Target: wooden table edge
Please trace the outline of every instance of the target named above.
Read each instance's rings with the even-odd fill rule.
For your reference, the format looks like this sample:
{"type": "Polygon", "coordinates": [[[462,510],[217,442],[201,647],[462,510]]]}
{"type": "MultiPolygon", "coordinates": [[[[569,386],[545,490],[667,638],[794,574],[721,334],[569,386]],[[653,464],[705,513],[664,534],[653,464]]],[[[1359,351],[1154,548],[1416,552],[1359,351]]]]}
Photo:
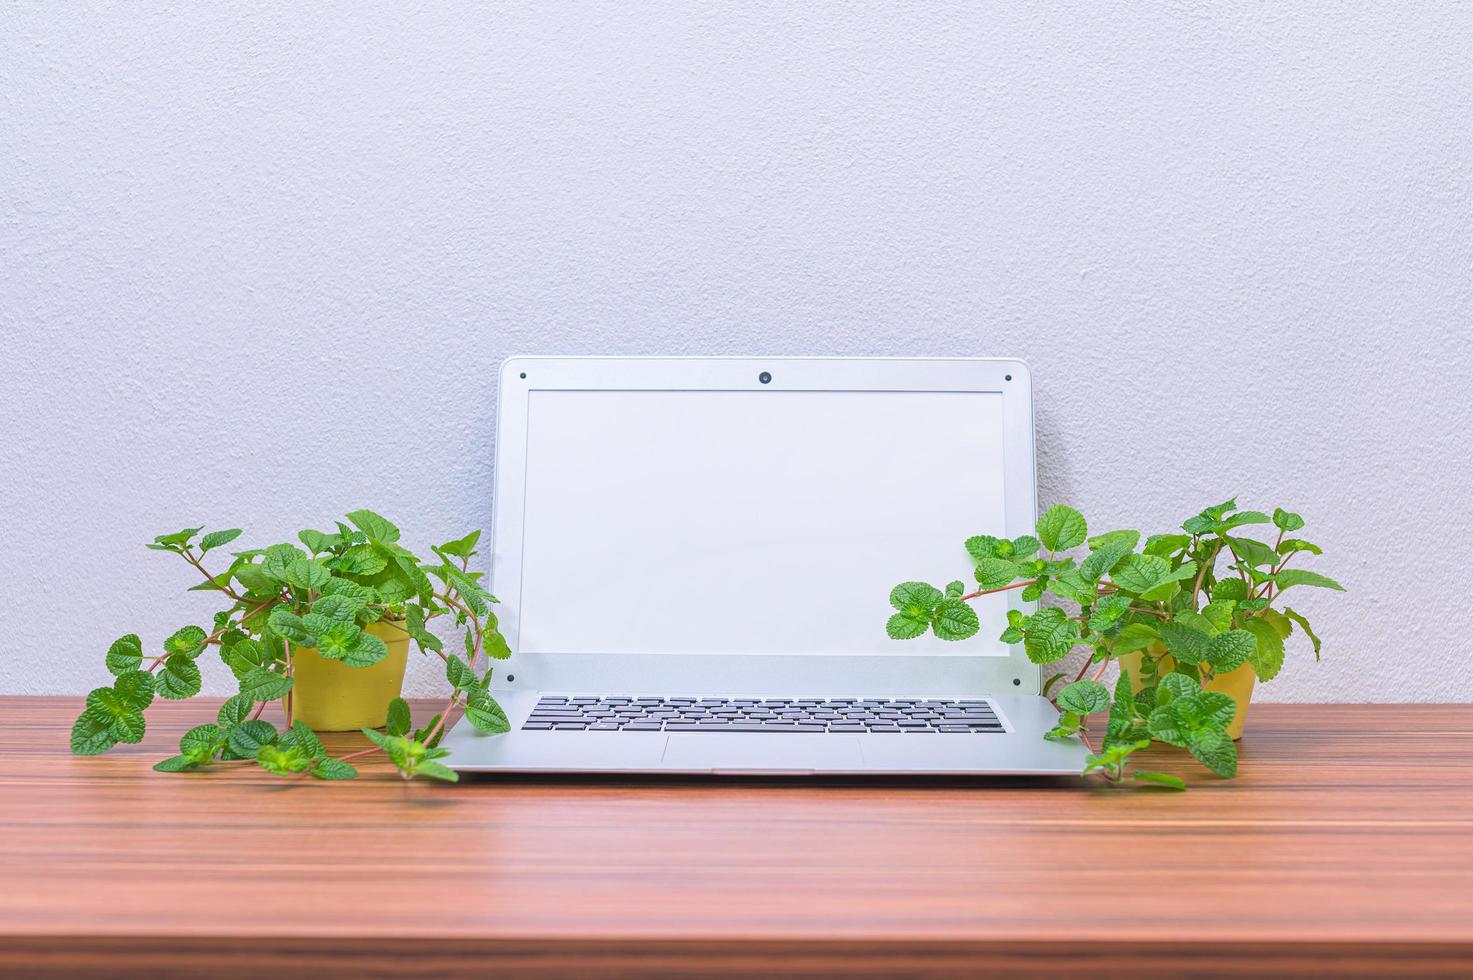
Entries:
{"type": "Polygon", "coordinates": [[[74,974],[231,977],[288,976],[484,976],[493,971],[519,976],[617,977],[794,975],[801,976],[947,976],[969,974],[1051,977],[1086,973],[1151,977],[1318,974],[1341,977],[1381,976],[1418,977],[1467,976],[1473,969],[1473,942],[1229,942],[1128,940],[1105,943],[1054,941],[680,939],[582,939],[578,940],[439,938],[418,936],[363,938],[282,936],[11,936],[0,936],[0,975],[59,976],[74,974]]]}

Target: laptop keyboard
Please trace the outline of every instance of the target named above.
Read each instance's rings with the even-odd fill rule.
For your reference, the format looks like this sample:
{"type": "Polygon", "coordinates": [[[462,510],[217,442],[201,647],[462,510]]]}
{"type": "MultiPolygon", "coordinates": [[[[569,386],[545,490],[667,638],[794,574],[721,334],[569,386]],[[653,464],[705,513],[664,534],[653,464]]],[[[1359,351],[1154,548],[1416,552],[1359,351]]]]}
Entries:
{"type": "Polygon", "coordinates": [[[985,700],[852,698],[800,698],[790,699],[586,696],[542,696],[522,729],[540,731],[729,732],[947,733],[951,734],[1002,733],[1006,730],[985,700]]]}

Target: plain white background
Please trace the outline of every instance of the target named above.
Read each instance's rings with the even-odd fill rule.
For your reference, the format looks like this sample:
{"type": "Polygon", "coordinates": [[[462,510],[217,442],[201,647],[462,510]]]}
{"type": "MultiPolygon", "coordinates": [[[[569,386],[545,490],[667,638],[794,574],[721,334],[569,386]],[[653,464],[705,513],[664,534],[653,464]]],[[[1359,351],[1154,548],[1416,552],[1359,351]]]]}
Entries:
{"type": "MultiPolygon", "coordinates": [[[[1075,502],[1099,528],[1131,522],[1157,531],[1234,492],[1254,507],[1299,509],[1349,595],[1313,594],[1303,604],[1327,640],[1323,664],[1297,655],[1261,696],[1270,700],[1467,700],[1471,668],[1460,619],[1469,516],[1473,298],[1473,6],[1388,4],[546,3],[169,3],[17,3],[0,9],[0,489],[1,692],[80,693],[105,679],[101,655],[115,634],[137,630],[149,645],[210,609],[177,561],[142,549],[154,534],[197,523],[250,528],[244,543],[275,538],[365,504],[398,519],[421,546],[483,524],[489,514],[496,361],[509,352],[1008,355],[1030,359],[1036,378],[1042,503],[1075,502]]],[[[411,689],[436,686],[425,664],[411,689]]]]}

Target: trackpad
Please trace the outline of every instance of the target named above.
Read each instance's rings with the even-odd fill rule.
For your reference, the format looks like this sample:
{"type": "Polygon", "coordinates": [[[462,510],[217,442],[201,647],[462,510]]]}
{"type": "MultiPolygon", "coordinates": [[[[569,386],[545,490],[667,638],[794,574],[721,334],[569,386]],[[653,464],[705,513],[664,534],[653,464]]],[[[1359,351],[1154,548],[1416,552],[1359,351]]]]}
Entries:
{"type": "Polygon", "coordinates": [[[710,733],[706,734],[676,734],[668,736],[663,758],[663,768],[676,771],[789,772],[860,771],[864,762],[857,737],[833,734],[766,733],[758,734],[710,733]]]}

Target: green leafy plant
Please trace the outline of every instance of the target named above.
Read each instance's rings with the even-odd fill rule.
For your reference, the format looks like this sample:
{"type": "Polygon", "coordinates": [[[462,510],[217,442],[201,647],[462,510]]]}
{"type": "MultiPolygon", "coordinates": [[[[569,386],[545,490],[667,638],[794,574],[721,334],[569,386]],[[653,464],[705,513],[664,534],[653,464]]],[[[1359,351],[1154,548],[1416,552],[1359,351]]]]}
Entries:
{"type": "Polygon", "coordinates": [[[247,763],[277,775],[307,775],[326,780],[350,779],[358,773],[348,760],[384,753],[406,779],[417,776],[454,781],[458,776],[441,761],[449,752],[439,745],[454,711],[461,710],[473,726],[490,734],[509,731],[507,716],[488,690],[493,671],[482,663],[509,658],[511,652],[490,606],[497,601],[479,582],[484,573],[470,570],[480,531],[432,548],[435,561],[424,561],[401,544],[399,527],[370,510],[357,510],[331,532],[302,530],[298,541],[230,553],[232,561],[219,573],[209,571],[205,561],[243,533],[238,528],[208,532],[198,527],[159,536],[146,547],[179,555],[204,578],[189,591],[219,592],[230,604],[215,614],[210,630],[188,624],[166,638],[159,653],[146,658],[139,635],[129,634],[114,641],[104,658],[114,684],[91,691],[70,735],[74,754],[97,755],[120,743],[139,743],[146,733],[145,711],[156,699],[183,700],[201,692],[200,656],[213,647],[237,680],[239,691],[220,707],[214,721],[191,729],[180,740],[179,753],[153,768],[173,772],[247,763]],[[404,631],[424,653],[441,658],[452,691],[444,708],[423,727],[412,731],[409,708],[401,698],[389,704],[386,731],[364,730],[373,746],[337,759],[329,755],[314,732],[298,721],[282,732],[261,716],[267,704],[292,696],[294,648],[315,648],[322,657],[365,668],[385,658],[387,645],[363,627],[378,621],[404,631]],[[463,633],[465,654],[449,652],[426,624],[445,616],[463,633]]]}
{"type": "MultiPolygon", "coordinates": [[[[1116,783],[1124,779],[1131,755],[1155,741],[1184,749],[1216,775],[1229,778],[1237,772],[1237,749],[1227,730],[1237,711],[1233,697],[1203,688],[1215,678],[1248,664],[1260,681],[1271,681],[1283,666],[1286,640],[1297,627],[1308,639],[1318,661],[1322,643],[1303,616],[1283,603],[1291,587],[1311,587],[1345,591],[1333,578],[1290,564],[1322,553],[1318,546],[1294,536],[1306,523],[1297,513],[1240,511],[1232,500],[1206,509],[1183,522],[1180,532],[1145,537],[1135,530],[1115,530],[1090,537],[1085,517],[1069,506],[1053,506],[1037,521],[1036,534],[1010,539],[978,534],[964,542],[978,587],[970,591],[960,579],[940,588],[921,582],[905,582],[892,589],[887,633],[897,641],[930,633],[946,641],[961,641],[978,633],[982,625],[970,602],[982,596],[1019,589],[1025,603],[1050,595],[1062,602],[1029,612],[1011,609],[1000,640],[1022,645],[1030,661],[1043,665],[1057,663],[1081,646],[1089,651],[1084,666],[1071,678],[1056,672],[1042,686],[1062,713],[1048,739],[1084,738],[1087,717],[1108,711],[1101,751],[1090,756],[1085,769],[1116,783]],[[1110,663],[1130,654],[1140,654],[1139,691],[1123,668],[1113,692],[1101,682],[1110,663]],[[1272,542],[1249,536],[1243,529],[1258,525],[1276,529],[1272,542]]],[[[1129,778],[1182,789],[1179,777],[1136,770],[1129,778]]]]}

